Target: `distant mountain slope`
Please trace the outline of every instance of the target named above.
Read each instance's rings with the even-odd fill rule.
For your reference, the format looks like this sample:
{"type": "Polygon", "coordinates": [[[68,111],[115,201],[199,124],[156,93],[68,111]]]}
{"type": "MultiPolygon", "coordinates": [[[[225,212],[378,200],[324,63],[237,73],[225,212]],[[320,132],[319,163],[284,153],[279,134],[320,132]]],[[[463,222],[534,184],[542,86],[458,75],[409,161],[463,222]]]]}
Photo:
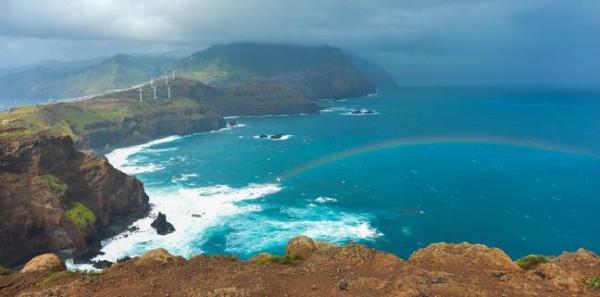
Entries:
{"type": "Polygon", "coordinates": [[[118,55],[90,65],[78,66],[71,66],[67,64],[49,65],[44,64],[38,67],[30,68],[20,72],[10,73],[0,79],[0,95],[6,97],[44,98],[73,97],[94,94],[108,90],[128,87],[150,79],[153,76],[164,74],[167,69],[171,69],[174,61],[173,59],[160,57],[137,57],[125,55],[118,55]]]}
{"type": "Polygon", "coordinates": [[[371,62],[366,59],[359,57],[353,56],[353,61],[357,68],[363,72],[378,88],[393,88],[398,86],[394,78],[381,66],[377,64],[371,62]]]}
{"type": "Polygon", "coordinates": [[[354,97],[363,96],[374,91],[375,85],[353,64],[352,59],[340,49],[328,46],[310,47],[280,44],[248,43],[233,43],[225,45],[216,45],[181,60],[178,64],[178,69],[184,76],[216,84],[225,84],[238,83],[257,80],[283,84],[296,88],[307,97],[312,99],[354,97]]]}
{"type": "Polygon", "coordinates": [[[149,80],[172,70],[176,70],[176,75],[196,79],[211,84],[222,85],[256,83],[279,84],[294,88],[308,98],[337,98],[362,96],[374,91],[376,83],[384,74],[373,76],[372,68],[358,67],[352,59],[340,49],[328,46],[311,47],[276,44],[244,43],[234,43],[225,45],[217,45],[180,59],[154,56],[150,57],[119,55],[100,61],[64,62],[51,61],[33,66],[7,70],[0,78],[0,97],[37,98],[59,98],[89,95],[132,86],[149,80]]]}

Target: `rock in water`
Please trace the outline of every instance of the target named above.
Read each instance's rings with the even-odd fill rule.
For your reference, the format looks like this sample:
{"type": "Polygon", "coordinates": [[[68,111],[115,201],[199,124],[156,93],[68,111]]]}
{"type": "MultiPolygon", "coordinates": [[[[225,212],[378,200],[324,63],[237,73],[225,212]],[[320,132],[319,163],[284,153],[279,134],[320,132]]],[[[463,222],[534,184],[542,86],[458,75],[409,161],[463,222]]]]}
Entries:
{"type": "Polygon", "coordinates": [[[166,220],[166,215],[162,214],[160,211],[156,219],[152,222],[151,227],[152,227],[156,230],[159,235],[165,235],[174,232],[175,230],[174,226],[166,220]]]}
{"type": "Polygon", "coordinates": [[[101,260],[99,261],[94,262],[92,266],[97,269],[105,269],[111,267],[113,264],[114,263],[106,260],[101,260]]]}
{"type": "Polygon", "coordinates": [[[269,136],[265,134],[260,134],[258,137],[262,139],[263,138],[268,138],[269,136]]]}
{"type": "Polygon", "coordinates": [[[128,256],[124,256],[124,257],[117,259],[117,263],[124,263],[132,259],[132,258],[128,256]]]}
{"type": "Polygon", "coordinates": [[[272,139],[279,139],[283,138],[284,135],[282,134],[276,134],[269,137],[272,139]]]}
{"type": "Polygon", "coordinates": [[[233,119],[229,119],[227,122],[229,126],[236,126],[237,124],[237,122],[233,119]]]}

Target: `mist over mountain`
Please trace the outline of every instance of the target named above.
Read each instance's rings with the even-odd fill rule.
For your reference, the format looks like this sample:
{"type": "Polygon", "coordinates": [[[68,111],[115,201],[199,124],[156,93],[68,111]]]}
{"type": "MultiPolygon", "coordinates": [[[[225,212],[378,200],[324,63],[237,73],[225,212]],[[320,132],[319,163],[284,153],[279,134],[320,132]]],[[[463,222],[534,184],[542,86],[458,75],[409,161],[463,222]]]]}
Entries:
{"type": "Polygon", "coordinates": [[[353,85],[357,89],[372,87],[364,84],[369,78],[372,83],[387,86],[393,85],[393,79],[381,68],[362,59],[353,58],[340,49],[328,46],[311,47],[281,44],[251,43],[235,43],[223,45],[217,45],[183,58],[156,56],[138,56],[121,54],[101,60],[89,60],[77,62],[49,62],[13,70],[0,78],[0,97],[16,98],[62,98],[98,94],[106,91],[130,87],[173,72],[177,75],[215,84],[228,84],[259,80],[290,85],[301,90],[308,97],[343,97],[350,94],[324,94],[324,90],[330,88],[331,84],[344,85],[353,85]],[[324,75],[333,80],[323,80],[324,75]]]}

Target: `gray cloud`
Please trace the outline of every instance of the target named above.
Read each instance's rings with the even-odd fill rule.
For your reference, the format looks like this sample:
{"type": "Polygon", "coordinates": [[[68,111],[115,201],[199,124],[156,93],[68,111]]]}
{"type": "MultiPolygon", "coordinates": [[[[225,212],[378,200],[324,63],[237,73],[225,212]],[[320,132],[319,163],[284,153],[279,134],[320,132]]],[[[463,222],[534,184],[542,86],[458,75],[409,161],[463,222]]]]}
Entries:
{"type": "Polygon", "coordinates": [[[0,5],[0,66],[9,66],[47,59],[78,59],[108,55],[120,52],[158,52],[184,48],[200,49],[215,43],[239,41],[261,41],[335,45],[375,60],[389,68],[403,84],[527,84],[600,85],[600,63],[595,56],[600,50],[600,3],[594,0],[455,0],[362,1],[340,0],[323,1],[239,0],[145,0],[4,0],[0,5]]]}

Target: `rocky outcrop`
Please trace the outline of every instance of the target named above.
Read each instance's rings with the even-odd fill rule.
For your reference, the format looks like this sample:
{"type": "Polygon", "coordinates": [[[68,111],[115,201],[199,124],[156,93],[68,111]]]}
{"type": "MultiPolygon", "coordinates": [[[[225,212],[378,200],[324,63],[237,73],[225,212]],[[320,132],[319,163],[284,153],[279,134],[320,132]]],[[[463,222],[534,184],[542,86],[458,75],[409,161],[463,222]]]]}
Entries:
{"type": "Polygon", "coordinates": [[[98,245],[101,238],[123,231],[130,222],[145,215],[148,209],[148,198],[140,181],[113,168],[104,157],[75,150],[72,139],[68,136],[51,136],[42,134],[38,136],[29,136],[14,140],[4,140],[0,142],[0,265],[13,266],[23,262],[36,255],[47,252],[57,252],[65,256],[80,256],[93,251],[98,245]]]}
{"type": "Polygon", "coordinates": [[[162,249],[150,251],[141,257],[112,266],[99,275],[76,274],[42,286],[30,286],[40,281],[34,275],[12,274],[0,279],[0,296],[44,296],[50,292],[57,296],[78,296],[85,291],[87,296],[286,296],[358,296],[403,297],[443,296],[462,297],[516,297],[525,296],[572,297],[600,296],[600,289],[593,286],[591,280],[600,275],[600,258],[590,251],[580,250],[574,253],[565,253],[531,269],[521,269],[501,250],[477,244],[434,244],[415,252],[406,262],[395,256],[358,244],[351,244],[339,246],[313,240],[304,235],[288,241],[285,257],[262,253],[246,262],[233,257],[200,255],[187,260],[172,255],[162,249]],[[300,259],[292,255],[303,255],[300,259]]]}
{"type": "MultiPolygon", "coordinates": [[[[137,144],[159,138],[174,135],[183,135],[220,129],[226,127],[226,121],[217,113],[213,107],[187,99],[164,100],[159,104],[152,102],[157,106],[150,105],[136,112],[130,113],[124,116],[108,120],[98,120],[80,127],[76,125],[72,129],[77,136],[75,145],[80,148],[91,148],[105,151],[115,147],[137,144]]],[[[129,100],[105,98],[91,100],[81,104],[90,109],[97,110],[106,105],[114,105],[116,109],[121,105],[129,105],[129,109],[134,110],[139,109],[137,99],[129,100]]]]}
{"type": "Polygon", "coordinates": [[[172,255],[165,249],[160,248],[153,250],[147,252],[142,256],[135,261],[135,265],[140,266],[159,263],[163,263],[176,262],[184,259],[180,257],[176,257],[172,255]]]}
{"type": "Polygon", "coordinates": [[[175,229],[173,225],[167,221],[166,216],[166,215],[160,212],[159,211],[158,215],[155,220],[151,223],[151,227],[154,228],[159,235],[165,235],[171,233],[175,231],[175,229]]]}
{"type": "Polygon", "coordinates": [[[64,263],[57,255],[51,253],[47,253],[35,257],[26,263],[24,267],[20,271],[21,273],[40,272],[57,272],[66,270],[66,267],[64,263]]]}

